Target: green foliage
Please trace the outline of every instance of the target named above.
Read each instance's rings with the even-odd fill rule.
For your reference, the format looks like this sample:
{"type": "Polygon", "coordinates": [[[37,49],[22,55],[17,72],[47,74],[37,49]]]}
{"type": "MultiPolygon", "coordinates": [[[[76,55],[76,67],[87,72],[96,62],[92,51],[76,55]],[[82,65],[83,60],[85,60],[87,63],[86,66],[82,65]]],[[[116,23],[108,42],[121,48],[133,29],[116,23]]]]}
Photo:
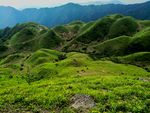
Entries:
{"type": "Polygon", "coordinates": [[[68,28],[62,25],[59,25],[55,26],[52,30],[56,33],[69,33],[69,32],[68,28]]]}

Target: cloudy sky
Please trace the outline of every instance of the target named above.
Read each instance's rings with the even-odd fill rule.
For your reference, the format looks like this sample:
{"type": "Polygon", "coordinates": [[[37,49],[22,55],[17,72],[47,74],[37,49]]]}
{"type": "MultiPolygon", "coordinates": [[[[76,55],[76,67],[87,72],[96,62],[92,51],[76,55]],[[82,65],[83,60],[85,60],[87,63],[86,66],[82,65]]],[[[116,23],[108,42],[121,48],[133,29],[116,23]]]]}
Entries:
{"type": "MultiPolygon", "coordinates": [[[[110,0],[1,0],[0,5],[1,7],[1,5],[6,6],[11,6],[17,9],[29,7],[50,7],[60,5],[65,4],[69,2],[78,3],[85,3],[89,1],[112,1],[110,0]]],[[[125,4],[141,3],[144,2],[149,1],[147,0],[118,0],[125,4]]]]}

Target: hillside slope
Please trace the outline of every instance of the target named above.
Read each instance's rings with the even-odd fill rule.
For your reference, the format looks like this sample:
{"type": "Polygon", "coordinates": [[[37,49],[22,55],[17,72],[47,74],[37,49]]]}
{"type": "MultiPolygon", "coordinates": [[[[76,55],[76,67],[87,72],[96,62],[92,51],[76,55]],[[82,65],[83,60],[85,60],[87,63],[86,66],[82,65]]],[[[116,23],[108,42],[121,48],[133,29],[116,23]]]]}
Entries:
{"type": "Polygon", "coordinates": [[[48,28],[33,22],[26,22],[22,24],[17,24],[12,28],[7,28],[0,30],[0,35],[2,36],[0,39],[0,112],[5,113],[21,113],[25,112],[38,113],[61,113],[94,113],[104,112],[117,113],[126,112],[139,113],[150,113],[150,77],[150,20],[137,20],[132,17],[125,17],[120,14],[115,14],[113,15],[108,15],[98,20],[86,23],[81,21],[74,21],[65,25],[58,25],[52,28],[48,28]],[[72,99],[76,94],[91,95],[87,97],[93,98],[93,100],[95,107],[91,108],[87,107],[84,108],[83,104],[77,108],[73,107],[74,100],[72,99]]]}

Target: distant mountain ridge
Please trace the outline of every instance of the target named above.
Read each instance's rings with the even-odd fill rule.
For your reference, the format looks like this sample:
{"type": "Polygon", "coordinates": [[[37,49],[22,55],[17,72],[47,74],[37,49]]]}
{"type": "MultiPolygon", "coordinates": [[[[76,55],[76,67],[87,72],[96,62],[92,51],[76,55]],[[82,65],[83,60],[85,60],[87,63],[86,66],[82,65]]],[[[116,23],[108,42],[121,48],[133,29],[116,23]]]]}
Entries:
{"type": "Polygon", "coordinates": [[[100,5],[96,5],[82,6],[78,4],[70,3],[58,7],[50,8],[42,8],[38,9],[34,8],[28,8],[21,11],[14,9],[16,8],[0,6],[0,16],[1,14],[0,23],[0,29],[2,29],[8,26],[11,27],[18,23],[23,23],[27,21],[33,21],[38,23],[47,27],[53,27],[57,25],[63,25],[69,23],[73,21],[79,20],[85,22],[94,21],[105,16],[110,14],[114,14],[119,13],[125,16],[131,16],[137,19],[142,20],[146,20],[150,19],[150,14],[149,16],[150,8],[150,1],[147,2],[138,4],[122,5],[124,4],[114,4],[100,5]]]}
{"type": "Polygon", "coordinates": [[[92,1],[85,3],[80,3],[80,5],[96,5],[109,4],[121,4],[123,3],[117,0],[113,0],[111,1],[106,2],[108,1],[101,1],[103,2],[97,1],[92,2],[94,1],[92,1]]]}

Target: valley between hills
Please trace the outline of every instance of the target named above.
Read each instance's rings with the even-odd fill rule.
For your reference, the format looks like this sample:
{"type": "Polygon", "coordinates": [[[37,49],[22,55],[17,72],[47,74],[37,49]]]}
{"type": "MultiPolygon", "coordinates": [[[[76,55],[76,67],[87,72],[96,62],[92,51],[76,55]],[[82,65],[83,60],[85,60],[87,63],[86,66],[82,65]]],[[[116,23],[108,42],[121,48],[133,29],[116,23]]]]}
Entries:
{"type": "Polygon", "coordinates": [[[0,101],[0,112],[5,113],[56,113],[109,113],[146,113],[150,112],[150,20],[136,20],[135,18],[128,16],[124,16],[120,14],[116,14],[112,15],[108,15],[95,21],[91,21],[87,23],[80,21],[76,21],[63,25],[57,25],[52,28],[47,27],[34,22],[26,22],[21,24],[17,24],[11,28],[7,27],[3,29],[0,29],[0,101]],[[89,95],[94,99],[95,107],[91,108],[83,108],[82,106],[76,109],[72,107],[73,102],[71,98],[77,94],[82,94],[89,95]]]}

